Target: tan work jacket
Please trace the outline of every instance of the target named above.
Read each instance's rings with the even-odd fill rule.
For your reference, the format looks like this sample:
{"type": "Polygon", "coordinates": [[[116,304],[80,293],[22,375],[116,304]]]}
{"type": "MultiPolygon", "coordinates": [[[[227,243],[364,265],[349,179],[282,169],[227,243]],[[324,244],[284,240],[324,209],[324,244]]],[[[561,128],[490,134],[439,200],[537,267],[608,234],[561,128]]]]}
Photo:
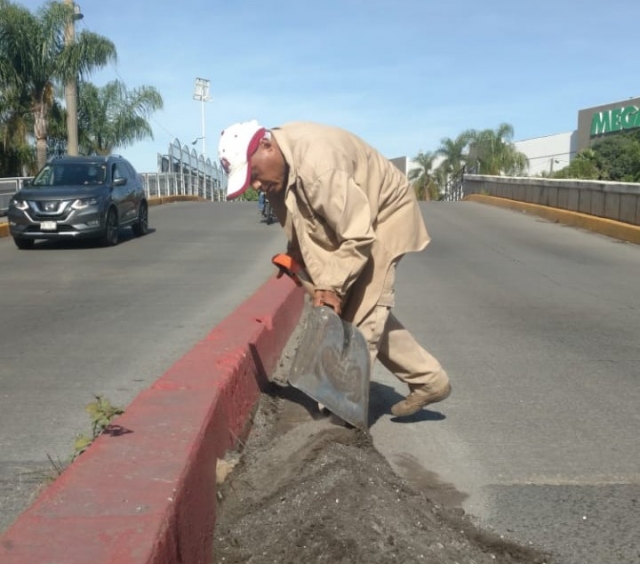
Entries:
{"type": "Polygon", "coordinates": [[[422,250],[430,240],[414,194],[405,176],[387,159],[356,136],[338,128],[305,122],[292,122],[272,130],[289,168],[287,186],[274,210],[285,230],[291,252],[299,251],[316,288],[333,290],[344,300],[343,317],[357,325],[379,301],[385,277],[391,263],[406,253],[422,250]]]}

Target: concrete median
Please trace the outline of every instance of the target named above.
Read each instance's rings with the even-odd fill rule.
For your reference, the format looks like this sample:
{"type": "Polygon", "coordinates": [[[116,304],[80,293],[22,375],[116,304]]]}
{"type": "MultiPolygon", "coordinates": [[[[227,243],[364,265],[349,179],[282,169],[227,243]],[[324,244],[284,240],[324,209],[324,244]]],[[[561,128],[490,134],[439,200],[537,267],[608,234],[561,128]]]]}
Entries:
{"type": "Polygon", "coordinates": [[[55,480],[0,538],[0,561],[4,564],[153,564],[201,563],[211,561],[215,513],[217,461],[246,437],[257,400],[300,317],[304,299],[303,292],[289,280],[272,278],[157,380],[154,385],[137,396],[122,416],[55,480]]]}

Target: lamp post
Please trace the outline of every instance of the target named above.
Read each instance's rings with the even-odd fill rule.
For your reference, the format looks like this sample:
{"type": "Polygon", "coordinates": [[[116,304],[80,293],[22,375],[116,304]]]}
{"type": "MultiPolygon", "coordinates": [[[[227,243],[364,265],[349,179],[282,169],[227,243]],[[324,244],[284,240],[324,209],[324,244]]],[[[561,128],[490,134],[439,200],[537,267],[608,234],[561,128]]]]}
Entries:
{"type": "MultiPolygon", "coordinates": [[[[77,107],[77,78],[74,77],[65,84],[65,100],[67,112],[67,154],[74,156],[78,156],[78,130],[77,107]]],[[[73,13],[65,28],[65,46],[72,45],[75,41],[75,22],[84,17],[80,10],[80,7],[71,0],[65,0],[65,4],[69,5],[73,7],[73,13]]]]}
{"type": "Polygon", "coordinates": [[[206,147],[205,142],[206,138],[205,133],[205,113],[204,108],[205,102],[211,101],[209,94],[210,81],[208,79],[200,78],[195,78],[195,87],[193,97],[196,100],[201,102],[201,136],[195,140],[202,139],[202,152],[203,156],[206,156],[206,147]]]}

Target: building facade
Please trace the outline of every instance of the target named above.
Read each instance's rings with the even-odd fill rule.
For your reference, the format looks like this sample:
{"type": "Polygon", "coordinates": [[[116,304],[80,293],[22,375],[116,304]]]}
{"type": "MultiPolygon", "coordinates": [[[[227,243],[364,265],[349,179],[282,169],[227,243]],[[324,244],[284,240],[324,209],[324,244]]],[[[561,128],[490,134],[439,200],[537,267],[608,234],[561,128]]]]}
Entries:
{"type": "Polygon", "coordinates": [[[514,143],[517,150],[525,154],[529,161],[528,176],[540,176],[546,173],[550,174],[569,165],[577,151],[577,137],[576,132],[566,132],[562,133],[519,141],[514,143]]]}
{"type": "Polygon", "coordinates": [[[529,158],[529,176],[536,176],[566,167],[578,152],[590,147],[593,143],[607,136],[635,129],[640,128],[640,98],[632,98],[625,100],[583,109],[578,111],[577,129],[573,131],[515,142],[515,147],[529,158]]]}
{"type": "Polygon", "coordinates": [[[577,146],[578,150],[586,149],[595,141],[609,135],[640,128],[640,98],[631,98],[625,101],[617,102],[591,108],[580,110],[578,114],[577,146]]]}

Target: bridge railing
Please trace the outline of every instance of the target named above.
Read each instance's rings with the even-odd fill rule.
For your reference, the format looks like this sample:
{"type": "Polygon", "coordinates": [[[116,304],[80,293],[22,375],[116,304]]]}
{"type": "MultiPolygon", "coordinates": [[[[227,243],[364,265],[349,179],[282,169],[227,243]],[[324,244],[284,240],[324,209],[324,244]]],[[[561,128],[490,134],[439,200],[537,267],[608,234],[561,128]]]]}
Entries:
{"type": "Polygon", "coordinates": [[[209,176],[175,172],[159,172],[155,173],[141,173],[145,192],[149,198],[154,197],[183,196],[198,196],[211,201],[226,201],[226,191],[223,187],[220,179],[209,176]]]}
{"type": "MultiPolygon", "coordinates": [[[[212,201],[226,201],[226,189],[222,185],[222,179],[200,174],[196,174],[173,172],[158,172],[154,173],[140,173],[147,198],[175,196],[197,196],[212,201]]],[[[25,181],[34,177],[14,177],[10,178],[0,178],[0,216],[6,215],[11,197],[15,194],[15,192],[23,187],[25,181]]]]}
{"type": "Polygon", "coordinates": [[[466,174],[463,181],[464,194],[481,194],[571,211],[636,225],[640,225],[640,184],[605,181],[511,177],[507,177],[466,174]]]}
{"type": "Polygon", "coordinates": [[[458,201],[463,199],[464,195],[464,186],[463,182],[466,169],[465,165],[455,173],[449,176],[446,183],[442,200],[446,201],[458,201]]]}
{"type": "Polygon", "coordinates": [[[0,178],[0,216],[6,215],[9,205],[12,195],[23,186],[25,180],[32,178],[33,177],[11,177],[9,178],[0,178]]]}

